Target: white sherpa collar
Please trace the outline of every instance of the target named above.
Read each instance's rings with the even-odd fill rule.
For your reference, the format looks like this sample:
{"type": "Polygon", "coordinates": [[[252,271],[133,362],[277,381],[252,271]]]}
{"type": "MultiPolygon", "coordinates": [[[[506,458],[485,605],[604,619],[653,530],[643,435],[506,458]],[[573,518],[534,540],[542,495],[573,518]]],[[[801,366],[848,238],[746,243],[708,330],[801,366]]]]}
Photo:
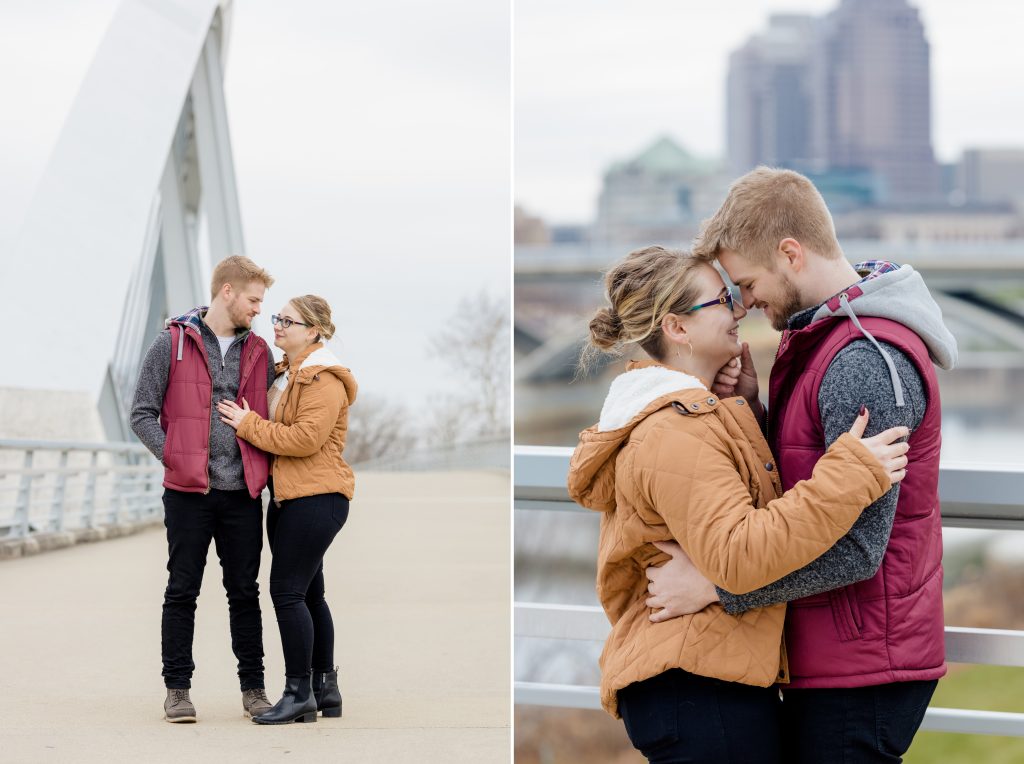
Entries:
{"type": "Polygon", "coordinates": [[[305,358],[302,362],[300,368],[307,368],[315,366],[321,366],[327,368],[334,366],[341,366],[340,362],[332,352],[327,347],[321,347],[316,349],[305,358]]]}
{"type": "Polygon", "coordinates": [[[602,409],[597,430],[604,432],[619,429],[627,424],[651,402],[667,394],[685,389],[707,389],[699,379],[685,373],[659,366],[649,366],[628,371],[618,376],[612,383],[602,409]]]}
{"type": "MultiPolygon", "coordinates": [[[[341,363],[331,351],[322,346],[316,349],[307,356],[302,362],[299,368],[302,369],[313,367],[321,367],[326,368],[337,367],[341,367],[341,363]]],[[[286,389],[290,374],[290,369],[284,369],[286,370],[275,379],[274,385],[281,390],[286,389]]]]}

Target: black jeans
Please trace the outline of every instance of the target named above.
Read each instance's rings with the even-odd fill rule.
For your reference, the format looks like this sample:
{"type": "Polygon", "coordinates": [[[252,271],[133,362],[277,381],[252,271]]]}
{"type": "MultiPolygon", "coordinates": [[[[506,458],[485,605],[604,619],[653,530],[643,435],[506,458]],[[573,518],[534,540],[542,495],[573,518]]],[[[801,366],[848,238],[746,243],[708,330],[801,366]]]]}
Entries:
{"type": "Polygon", "coordinates": [[[196,602],[200,590],[210,542],[214,541],[222,569],[222,582],[228,598],[232,649],[238,661],[238,674],[242,690],[264,687],[262,627],[257,578],[262,548],[262,503],[260,498],[252,499],[246,490],[232,491],[211,490],[207,495],[165,489],[163,496],[169,553],[167,567],[169,574],[162,612],[162,655],[165,686],[169,688],[189,688],[195,666],[192,655],[196,602]]]}
{"type": "Polygon", "coordinates": [[[651,762],[658,764],[675,764],[702,762],[709,764],[777,764],[783,760],[780,755],[780,697],[776,687],[761,688],[694,675],[679,669],[672,669],[654,677],[630,685],[618,692],[618,709],[632,744],[651,762]]]}
{"type": "Polygon", "coordinates": [[[287,677],[307,677],[312,669],[320,673],[334,669],[334,628],[332,616],[324,597],[323,556],[347,519],[350,503],[343,494],[321,494],[282,501],[280,507],[271,502],[267,520],[268,537],[273,557],[270,578],[270,591],[280,631],[287,677]]]}
{"type": "Polygon", "coordinates": [[[902,762],[902,756],[908,750],[919,727],[938,680],[903,682],[858,688],[783,690],[782,728],[784,759],[788,764],[818,764],[822,762],[841,764],[862,764],[886,762],[902,762]]]}

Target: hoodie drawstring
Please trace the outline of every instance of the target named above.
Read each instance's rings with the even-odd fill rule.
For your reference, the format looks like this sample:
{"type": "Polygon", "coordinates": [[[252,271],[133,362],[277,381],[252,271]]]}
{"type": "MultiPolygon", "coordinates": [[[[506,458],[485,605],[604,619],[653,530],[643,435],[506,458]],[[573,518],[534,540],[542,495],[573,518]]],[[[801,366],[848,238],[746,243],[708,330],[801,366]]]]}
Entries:
{"type": "Polygon", "coordinates": [[[863,328],[849,303],[849,296],[844,292],[839,298],[841,307],[857,328],[875,347],[881,354],[888,368],[893,386],[897,408],[905,405],[902,385],[891,356],[868,331],[863,328]]]}
{"type": "Polygon", "coordinates": [[[182,361],[183,355],[184,327],[179,327],[178,338],[177,357],[177,361],[182,361]]]}

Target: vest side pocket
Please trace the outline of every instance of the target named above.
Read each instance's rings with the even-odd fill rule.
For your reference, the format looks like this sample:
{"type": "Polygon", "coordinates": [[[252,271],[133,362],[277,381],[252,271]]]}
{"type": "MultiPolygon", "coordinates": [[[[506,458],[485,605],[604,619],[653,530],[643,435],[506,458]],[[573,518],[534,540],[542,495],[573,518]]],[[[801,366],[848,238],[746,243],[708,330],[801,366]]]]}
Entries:
{"type": "Polygon", "coordinates": [[[859,606],[855,596],[851,591],[849,586],[830,592],[829,597],[834,623],[840,640],[844,642],[860,639],[862,622],[859,606]]]}
{"type": "Polygon", "coordinates": [[[162,463],[168,470],[173,472],[175,469],[174,464],[176,463],[173,457],[176,453],[177,444],[175,436],[176,432],[176,423],[172,421],[168,423],[164,445],[162,463]]]}

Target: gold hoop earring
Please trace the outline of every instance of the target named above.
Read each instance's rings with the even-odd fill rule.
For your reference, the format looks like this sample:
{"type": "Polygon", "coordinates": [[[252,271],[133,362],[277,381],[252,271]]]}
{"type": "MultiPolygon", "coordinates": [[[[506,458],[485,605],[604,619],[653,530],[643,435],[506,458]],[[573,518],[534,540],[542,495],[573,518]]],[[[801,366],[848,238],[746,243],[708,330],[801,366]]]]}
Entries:
{"type": "MultiPolygon", "coordinates": [[[[693,352],[692,345],[688,340],[686,343],[688,347],[689,351],[688,359],[692,359],[693,352]]],[[[677,348],[676,354],[678,358],[682,359],[681,353],[678,347],[677,348]]]]}

